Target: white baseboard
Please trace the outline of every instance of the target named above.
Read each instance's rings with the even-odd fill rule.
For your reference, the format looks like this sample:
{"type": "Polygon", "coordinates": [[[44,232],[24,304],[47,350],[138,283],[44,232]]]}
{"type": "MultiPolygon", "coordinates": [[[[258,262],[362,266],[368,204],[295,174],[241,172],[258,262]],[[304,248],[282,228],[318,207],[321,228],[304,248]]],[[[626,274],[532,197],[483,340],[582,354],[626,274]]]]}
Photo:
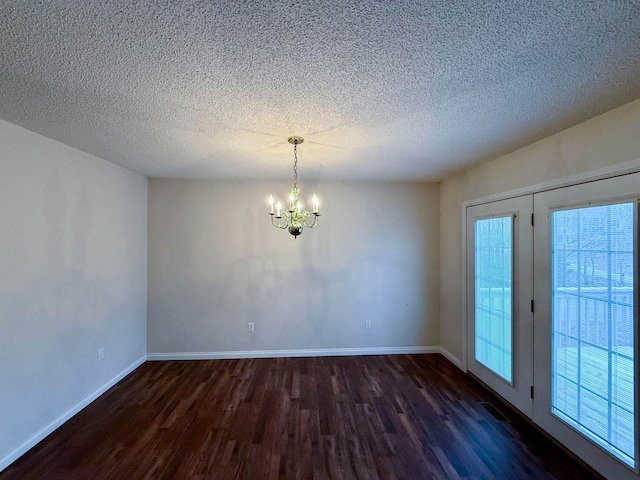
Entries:
{"type": "Polygon", "coordinates": [[[201,352],[150,353],[147,354],[147,360],[151,361],[164,360],[190,360],[215,359],[271,358],[292,357],[335,356],[372,355],[407,354],[440,353],[442,349],[436,346],[411,346],[407,347],[387,347],[353,348],[317,349],[271,350],[235,351],[201,352]]]}
{"type": "Polygon", "coordinates": [[[463,362],[446,349],[444,347],[440,347],[439,349],[439,353],[440,353],[444,356],[452,363],[457,367],[464,372],[466,371],[463,367],[463,362]]]}
{"type": "Polygon", "coordinates": [[[92,393],[58,418],[53,422],[41,430],[32,437],[9,454],[0,460],[0,473],[25,453],[75,415],[114,385],[146,361],[146,355],[145,355],[126,368],[113,378],[92,393]]]}

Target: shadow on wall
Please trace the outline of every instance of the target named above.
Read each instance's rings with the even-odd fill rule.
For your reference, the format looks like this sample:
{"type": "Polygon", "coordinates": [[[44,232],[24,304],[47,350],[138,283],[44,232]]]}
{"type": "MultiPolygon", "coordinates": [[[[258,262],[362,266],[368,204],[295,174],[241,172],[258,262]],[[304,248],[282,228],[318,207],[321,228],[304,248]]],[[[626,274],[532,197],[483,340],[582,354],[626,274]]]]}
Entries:
{"type": "MultiPolygon", "coordinates": [[[[436,288],[438,272],[438,187],[429,185],[392,183],[377,184],[359,183],[322,184],[321,192],[328,197],[317,229],[306,229],[298,239],[270,225],[265,194],[275,186],[260,182],[203,181],[151,179],[149,209],[149,258],[148,353],[171,353],[385,347],[437,345],[439,332],[437,321],[438,297],[436,288]],[[332,205],[352,205],[352,210],[331,209],[332,205]],[[255,323],[255,333],[247,332],[247,323],[255,323]],[[372,330],[365,330],[365,321],[372,321],[372,330]],[[351,217],[353,211],[363,213],[351,217]]],[[[316,186],[311,184],[306,190],[310,197],[316,186]]]]}
{"type": "MultiPolygon", "coordinates": [[[[246,256],[234,260],[225,274],[223,283],[192,283],[184,285],[186,295],[175,293],[163,299],[163,305],[189,303],[189,313],[174,309],[172,317],[179,331],[175,332],[181,340],[171,344],[171,351],[214,351],[355,347],[364,346],[362,342],[353,340],[356,331],[362,329],[365,320],[371,320],[378,330],[392,330],[392,322],[403,314],[404,309],[396,305],[403,282],[400,272],[391,268],[391,262],[375,258],[358,257],[338,270],[329,271],[305,265],[298,269],[283,271],[276,259],[259,256],[246,256]],[[246,337],[247,322],[254,322],[259,333],[246,337]]],[[[424,327],[412,335],[417,339],[424,339],[424,327]]]]}
{"type": "MultiPolygon", "coordinates": [[[[103,274],[103,270],[112,273],[119,267],[109,266],[109,255],[89,243],[105,230],[95,223],[92,199],[85,181],[69,190],[70,182],[62,179],[60,171],[55,170],[45,184],[40,219],[37,211],[28,219],[27,234],[20,238],[29,244],[15,264],[18,272],[34,272],[17,286],[3,322],[3,354],[6,358],[0,371],[4,393],[2,402],[4,413],[0,415],[5,434],[14,439],[23,437],[25,432],[37,431],[92,392],[124,367],[96,370],[94,364],[100,339],[104,342],[118,333],[130,334],[138,311],[131,308],[139,305],[135,291],[124,297],[118,295],[117,276],[103,274]],[[33,238],[33,231],[44,231],[44,238],[33,238]],[[43,225],[34,229],[43,220],[43,225]]],[[[120,245],[135,244],[126,226],[121,226],[124,237],[111,247],[117,251],[120,245]]],[[[105,364],[116,359],[110,357],[105,364]]],[[[102,245],[110,239],[103,239],[102,245]]]]}
{"type": "MultiPolygon", "coordinates": [[[[320,238],[317,231],[305,231],[297,241],[285,231],[278,232],[270,226],[261,225],[251,209],[243,210],[241,232],[232,233],[241,249],[215,252],[203,251],[203,243],[210,242],[212,251],[217,245],[210,228],[198,225],[196,237],[204,235],[206,240],[188,235],[186,257],[188,262],[172,264],[180,270],[171,273],[174,279],[151,279],[163,285],[164,296],[151,299],[150,311],[153,318],[152,353],[304,349],[375,346],[379,345],[390,346],[422,345],[425,337],[424,312],[424,272],[421,263],[398,260],[406,257],[393,252],[388,245],[364,238],[350,244],[345,258],[344,245],[339,252],[333,251],[331,226],[327,224],[320,238]],[[363,337],[365,320],[373,321],[378,336],[363,337]],[[256,334],[247,335],[247,322],[256,323],[256,334]],[[274,232],[278,237],[278,246],[273,246],[274,232]],[[237,251],[241,256],[229,259],[237,251]],[[382,334],[386,335],[384,343],[380,339],[382,334]]],[[[179,224],[193,232],[193,226],[181,219],[179,224]]]]}

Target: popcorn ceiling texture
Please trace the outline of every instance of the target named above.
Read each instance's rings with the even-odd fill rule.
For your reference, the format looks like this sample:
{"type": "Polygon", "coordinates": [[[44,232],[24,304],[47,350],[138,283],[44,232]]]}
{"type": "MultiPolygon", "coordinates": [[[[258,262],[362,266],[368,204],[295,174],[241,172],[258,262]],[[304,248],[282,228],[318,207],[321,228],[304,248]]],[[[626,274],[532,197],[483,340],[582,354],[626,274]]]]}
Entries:
{"type": "Polygon", "coordinates": [[[285,139],[292,134],[304,136],[299,165],[300,179],[439,180],[451,173],[509,152],[640,97],[640,2],[616,0],[500,1],[371,1],[349,2],[327,0],[219,2],[188,0],[143,1],[86,0],[70,1],[1,0],[0,5],[0,118],[148,176],[202,178],[292,178],[293,151],[285,139]]]}

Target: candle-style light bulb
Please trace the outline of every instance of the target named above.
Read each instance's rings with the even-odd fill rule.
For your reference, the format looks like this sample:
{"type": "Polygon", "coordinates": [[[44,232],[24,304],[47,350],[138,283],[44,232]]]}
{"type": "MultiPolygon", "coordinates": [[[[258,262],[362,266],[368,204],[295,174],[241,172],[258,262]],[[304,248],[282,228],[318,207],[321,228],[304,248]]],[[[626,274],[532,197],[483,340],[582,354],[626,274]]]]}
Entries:
{"type": "Polygon", "coordinates": [[[281,212],[282,206],[280,202],[281,201],[278,201],[276,206],[277,212],[277,216],[278,218],[281,217],[281,212]]]}
{"type": "Polygon", "coordinates": [[[295,198],[292,193],[289,198],[290,202],[290,210],[292,211],[294,208],[294,204],[295,198]]]}
{"type": "Polygon", "coordinates": [[[301,213],[302,209],[302,205],[300,201],[297,202],[297,207],[298,213],[301,213]]]}
{"type": "Polygon", "coordinates": [[[273,195],[270,194],[269,197],[270,213],[271,214],[275,213],[274,212],[274,199],[273,195]]]}
{"type": "Polygon", "coordinates": [[[315,193],[314,192],[312,199],[313,209],[313,213],[318,213],[319,203],[318,197],[317,197],[315,193]]]}

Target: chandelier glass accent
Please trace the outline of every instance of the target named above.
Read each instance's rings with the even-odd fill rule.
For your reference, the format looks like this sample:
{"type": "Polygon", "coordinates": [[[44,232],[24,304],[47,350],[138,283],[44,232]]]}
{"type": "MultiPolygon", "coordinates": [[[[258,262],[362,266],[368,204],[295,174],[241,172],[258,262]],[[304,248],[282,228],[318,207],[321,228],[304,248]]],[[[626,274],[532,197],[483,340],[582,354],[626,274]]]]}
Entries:
{"type": "Polygon", "coordinates": [[[288,142],[294,145],[294,184],[290,191],[289,200],[289,206],[288,210],[283,210],[279,200],[275,205],[275,212],[274,209],[274,199],[273,195],[269,195],[269,200],[271,221],[273,226],[282,229],[288,229],[289,233],[295,238],[302,233],[304,227],[313,228],[317,225],[319,214],[319,200],[314,192],[312,199],[313,211],[303,210],[303,206],[299,198],[300,189],[297,186],[297,146],[303,142],[303,138],[298,136],[293,136],[288,138],[288,142]]]}

